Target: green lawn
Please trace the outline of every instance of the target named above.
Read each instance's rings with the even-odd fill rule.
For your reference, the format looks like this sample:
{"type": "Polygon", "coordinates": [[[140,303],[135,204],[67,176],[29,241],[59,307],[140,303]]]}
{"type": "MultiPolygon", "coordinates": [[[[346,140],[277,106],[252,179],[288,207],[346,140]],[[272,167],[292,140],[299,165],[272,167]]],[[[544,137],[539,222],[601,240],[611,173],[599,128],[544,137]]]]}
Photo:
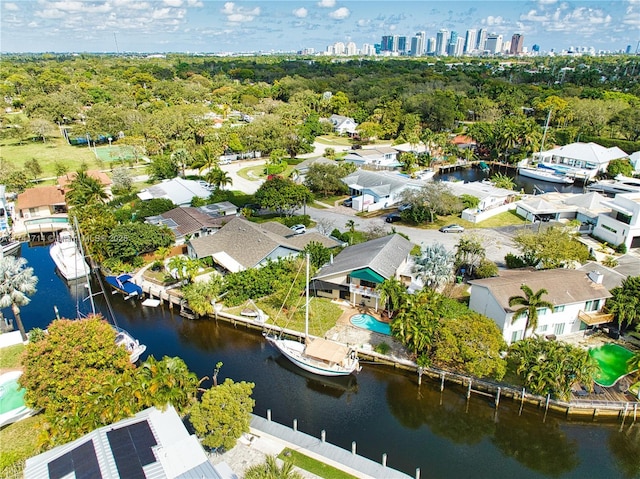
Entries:
{"type": "Polygon", "coordinates": [[[327,464],[321,462],[292,449],[286,448],[279,454],[278,458],[282,460],[291,462],[296,466],[302,469],[325,479],[356,479],[355,477],[347,473],[327,464]]]}
{"type": "Polygon", "coordinates": [[[18,344],[16,345],[10,346],[0,349],[0,369],[11,368],[17,368],[21,366],[21,355],[24,350],[25,346],[22,344],[18,344]]]}
{"type": "Polygon", "coordinates": [[[352,144],[352,142],[349,138],[345,137],[338,136],[332,135],[324,135],[316,137],[315,141],[321,144],[329,146],[334,145],[344,146],[348,146],[352,144]]]}
{"type": "Polygon", "coordinates": [[[493,228],[505,226],[520,225],[525,224],[528,222],[521,217],[515,214],[515,211],[507,211],[494,216],[484,221],[477,223],[474,227],[481,228],[493,228]]]}
{"type": "Polygon", "coordinates": [[[41,452],[38,448],[39,434],[36,432],[43,430],[44,416],[40,414],[14,423],[5,427],[0,430],[0,477],[7,478],[13,478],[22,477],[22,472],[25,460],[41,452]]]}

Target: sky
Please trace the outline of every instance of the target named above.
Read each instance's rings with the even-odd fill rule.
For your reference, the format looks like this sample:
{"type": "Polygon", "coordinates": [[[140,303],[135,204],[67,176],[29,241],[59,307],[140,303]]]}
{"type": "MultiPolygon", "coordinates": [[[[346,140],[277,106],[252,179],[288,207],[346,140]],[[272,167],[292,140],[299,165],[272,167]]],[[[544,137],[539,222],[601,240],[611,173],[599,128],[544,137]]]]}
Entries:
{"type": "Polygon", "coordinates": [[[611,51],[624,50],[629,44],[634,52],[640,40],[640,0],[532,0],[528,1],[512,0],[348,0],[253,0],[243,1],[205,0],[0,0],[0,53],[39,52],[175,52],[198,53],[289,52],[312,48],[319,52],[335,42],[355,42],[359,49],[363,43],[379,44],[383,35],[413,36],[416,32],[426,31],[428,37],[434,37],[439,29],[455,30],[463,37],[467,29],[485,28],[510,40],[513,33],[523,33],[525,48],[537,43],[542,51],[559,51],[579,46],[611,51]]]}

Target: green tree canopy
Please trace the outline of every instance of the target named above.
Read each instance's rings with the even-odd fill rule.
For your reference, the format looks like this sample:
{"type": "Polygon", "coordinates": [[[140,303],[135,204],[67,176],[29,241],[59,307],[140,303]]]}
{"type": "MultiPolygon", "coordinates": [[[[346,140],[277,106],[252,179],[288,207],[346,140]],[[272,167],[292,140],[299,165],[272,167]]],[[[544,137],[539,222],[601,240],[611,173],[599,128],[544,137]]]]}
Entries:
{"type": "Polygon", "coordinates": [[[522,257],[528,265],[533,266],[539,265],[546,269],[551,269],[569,266],[575,261],[582,263],[586,262],[589,257],[589,252],[587,247],[583,244],[577,241],[567,229],[560,227],[552,226],[541,231],[536,232],[530,231],[523,231],[515,236],[514,242],[522,253],[522,257]]]}
{"type": "Polygon", "coordinates": [[[348,191],[348,187],[341,179],[351,172],[352,163],[334,164],[327,164],[317,163],[311,165],[305,176],[304,183],[312,192],[325,196],[340,194],[344,194],[348,191]]]}
{"type": "Polygon", "coordinates": [[[165,247],[171,245],[174,240],[174,236],[170,229],[164,225],[160,226],[144,223],[125,223],[114,227],[109,234],[106,245],[106,253],[108,257],[118,259],[124,262],[129,262],[141,254],[152,252],[161,247],[165,247]]]}
{"type": "Polygon", "coordinates": [[[612,297],[608,298],[605,305],[607,311],[613,314],[616,321],[621,329],[625,329],[632,325],[640,323],[640,276],[629,276],[622,282],[621,286],[616,287],[611,290],[612,297]]]}
{"type": "Polygon", "coordinates": [[[313,197],[309,189],[303,185],[299,185],[288,179],[282,178],[276,176],[264,182],[256,192],[254,196],[255,201],[262,207],[272,209],[281,214],[292,216],[296,210],[300,208],[305,202],[309,203],[313,197]]]}

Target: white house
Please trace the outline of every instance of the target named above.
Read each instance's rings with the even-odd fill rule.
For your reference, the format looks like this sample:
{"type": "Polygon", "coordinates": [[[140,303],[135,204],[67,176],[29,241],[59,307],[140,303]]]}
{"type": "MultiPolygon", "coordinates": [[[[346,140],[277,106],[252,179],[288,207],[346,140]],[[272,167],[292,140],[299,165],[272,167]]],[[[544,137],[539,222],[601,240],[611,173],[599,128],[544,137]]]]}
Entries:
{"type": "Polygon", "coordinates": [[[407,189],[420,189],[425,183],[419,180],[414,180],[405,175],[393,172],[383,171],[375,171],[359,170],[341,179],[349,187],[349,191],[353,198],[352,208],[359,211],[373,211],[389,207],[399,202],[403,191],[407,189]]]}
{"type": "Polygon", "coordinates": [[[348,117],[334,114],[329,119],[333,126],[335,132],[341,135],[347,134],[351,136],[355,134],[358,125],[353,118],[348,117]]]}
{"type": "Polygon", "coordinates": [[[625,193],[617,194],[612,200],[603,202],[603,205],[611,209],[610,212],[602,213],[598,215],[597,223],[592,234],[602,240],[614,246],[623,244],[628,248],[640,248],[640,193],[635,193],[625,193]]]}
{"type": "Polygon", "coordinates": [[[366,167],[380,169],[395,169],[400,167],[401,163],[398,161],[399,151],[395,148],[383,146],[378,146],[378,147],[350,150],[345,156],[344,160],[353,163],[359,167],[366,167]]]}
{"type": "Polygon", "coordinates": [[[598,173],[602,173],[606,171],[610,161],[617,159],[625,159],[629,157],[624,151],[617,147],[606,148],[596,143],[585,143],[577,142],[559,147],[534,155],[539,162],[545,165],[553,168],[562,173],[566,173],[587,179],[593,179],[598,173]]]}
{"type": "Polygon", "coordinates": [[[197,196],[203,199],[208,198],[212,192],[197,181],[184,179],[178,177],[171,179],[166,179],[159,183],[141,191],[137,195],[142,201],[158,198],[164,198],[169,199],[178,206],[189,206],[193,197],[197,196]]]}
{"type": "MultiPolygon", "coordinates": [[[[566,269],[555,269],[551,270],[518,270],[502,271],[498,277],[470,281],[471,287],[469,308],[494,320],[503,334],[505,341],[510,344],[525,337],[526,317],[512,323],[513,313],[519,306],[509,307],[509,298],[524,295],[520,287],[525,284],[535,292],[544,289],[548,292],[541,298],[555,305],[553,309],[544,308],[538,311],[538,326],[534,334],[545,336],[553,335],[559,338],[585,329],[589,326],[606,323],[612,320],[612,315],[600,313],[607,298],[612,296],[602,283],[603,277],[601,273],[566,269]]],[[[531,336],[532,332],[528,330],[527,337],[531,336]]]]}
{"type": "Polygon", "coordinates": [[[514,202],[518,194],[516,191],[496,187],[488,182],[479,181],[466,183],[461,181],[457,182],[446,181],[441,183],[445,184],[454,195],[460,197],[466,194],[478,198],[479,202],[476,208],[467,209],[463,211],[462,218],[469,221],[476,222],[475,217],[479,214],[514,202]]]}

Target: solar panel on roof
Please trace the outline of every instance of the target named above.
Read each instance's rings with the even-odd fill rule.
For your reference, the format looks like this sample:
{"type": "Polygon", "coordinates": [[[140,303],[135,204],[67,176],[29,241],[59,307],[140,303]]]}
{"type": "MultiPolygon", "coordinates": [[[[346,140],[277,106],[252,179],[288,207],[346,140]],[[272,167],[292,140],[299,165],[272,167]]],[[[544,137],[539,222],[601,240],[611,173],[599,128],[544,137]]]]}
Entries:
{"type": "Polygon", "coordinates": [[[155,456],[151,448],[157,444],[152,432],[146,420],[141,422],[107,432],[107,437],[115,460],[119,475],[124,478],[131,479],[145,479],[145,475],[143,471],[143,466],[156,462],[155,456]]]}
{"type": "Polygon", "coordinates": [[[61,479],[74,471],[76,479],[101,479],[102,477],[94,446],[93,441],[89,440],[60,457],[52,461],[48,465],[49,479],[61,479]]]}

